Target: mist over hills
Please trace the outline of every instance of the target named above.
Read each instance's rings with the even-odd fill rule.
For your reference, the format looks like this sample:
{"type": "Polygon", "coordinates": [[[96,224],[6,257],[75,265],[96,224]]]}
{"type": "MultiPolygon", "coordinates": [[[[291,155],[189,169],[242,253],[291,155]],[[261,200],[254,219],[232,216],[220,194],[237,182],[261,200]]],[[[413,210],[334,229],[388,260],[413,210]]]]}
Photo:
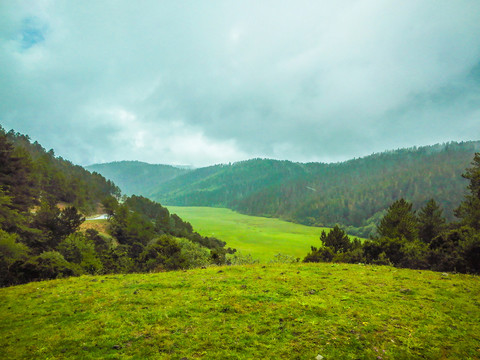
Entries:
{"type": "Polygon", "coordinates": [[[172,179],[189,171],[188,166],[181,166],[177,167],[169,165],[153,164],[137,161],[121,161],[102,164],[95,164],[85,167],[88,171],[97,172],[110,179],[116,179],[115,182],[122,190],[127,195],[147,195],[161,183],[172,179]]]}
{"type": "MultiPolygon", "coordinates": [[[[480,141],[456,142],[388,151],[339,163],[299,163],[266,159],[255,159],[229,164],[216,165],[192,170],[177,169],[167,172],[169,179],[161,175],[157,177],[150,170],[153,165],[137,163],[135,170],[123,162],[105,164],[97,167],[96,171],[113,180],[125,191],[135,185],[146,196],[165,205],[226,207],[247,214],[276,217],[309,225],[330,226],[336,223],[362,229],[358,234],[367,235],[374,227],[375,221],[392,202],[402,197],[413,203],[415,209],[421,208],[430,198],[435,198],[442,206],[448,219],[454,219],[453,211],[458,205],[465,193],[466,181],[460,176],[471,162],[475,152],[480,149],[480,141]],[[109,173],[102,171],[109,168],[109,173]]],[[[157,169],[164,169],[160,164],[157,169]]]]}

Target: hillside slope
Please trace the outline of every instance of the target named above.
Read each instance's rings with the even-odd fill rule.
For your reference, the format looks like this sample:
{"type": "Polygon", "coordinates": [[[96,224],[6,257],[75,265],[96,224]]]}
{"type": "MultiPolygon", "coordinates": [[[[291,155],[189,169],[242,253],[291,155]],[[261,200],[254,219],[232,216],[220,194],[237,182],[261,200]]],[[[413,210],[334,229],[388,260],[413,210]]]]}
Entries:
{"type": "Polygon", "coordinates": [[[84,167],[90,171],[94,171],[115,182],[126,195],[147,195],[160,184],[190,171],[189,170],[168,165],[152,164],[136,161],[121,161],[101,164],[95,164],[84,167]]]}
{"type": "Polygon", "coordinates": [[[159,204],[135,195],[125,198],[119,204],[120,191],[114,183],[97,173],[92,173],[61,158],[55,156],[53,150],[47,151],[37,142],[32,143],[29,137],[12,131],[6,133],[0,126],[0,286],[8,286],[31,281],[75,275],[158,271],[226,263],[226,254],[234,253],[234,249],[224,249],[225,242],[213,237],[203,237],[194,231],[191,225],[159,204]],[[94,225],[81,227],[86,218],[82,215],[103,210],[109,215],[101,226],[94,225]]]}
{"type": "Polygon", "coordinates": [[[470,163],[475,152],[480,149],[480,141],[473,142],[453,143],[385,152],[336,164],[309,163],[305,164],[282,161],[259,159],[240,162],[230,165],[219,165],[195,170],[158,185],[157,190],[150,194],[150,198],[168,205],[227,207],[243,213],[255,215],[273,216],[309,225],[331,226],[337,223],[346,225],[365,226],[371,217],[376,217],[394,201],[402,197],[414,203],[415,210],[421,207],[431,198],[435,198],[442,206],[448,219],[453,219],[453,211],[461,201],[465,192],[466,181],[460,176],[470,163]]]}
{"type": "Polygon", "coordinates": [[[17,359],[87,359],[110,358],[166,359],[315,359],[320,355],[325,359],[474,359],[480,356],[480,284],[478,276],[407,270],[378,266],[315,264],[276,264],[263,266],[213,267],[182,272],[147,274],[89,276],[35,283],[0,289],[0,350],[4,358],[17,359]]]}
{"type": "Polygon", "coordinates": [[[24,211],[39,203],[40,199],[44,200],[48,199],[55,203],[62,202],[72,204],[86,213],[94,212],[99,202],[106,197],[120,195],[120,191],[114,183],[97,173],[91,173],[83,168],[55,155],[53,149],[47,151],[37,142],[32,142],[28,135],[24,135],[12,130],[7,133],[0,125],[0,145],[1,149],[0,162],[0,186],[7,195],[12,196],[13,206],[24,211]],[[24,194],[19,197],[20,193],[24,194]]]}
{"type": "Polygon", "coordinates": [[[219,165],[198,169],[159,185],[156,192],[151,194],[152,198],[162,201],[169,205],[190,206],[207,206],[230,207],[236,202],[251,196],[259,191],[288,182],[296,178],[304,176],[308,173],[303,164],[284,161],[265,159],[253,159],[228,165],[219,165]]]}

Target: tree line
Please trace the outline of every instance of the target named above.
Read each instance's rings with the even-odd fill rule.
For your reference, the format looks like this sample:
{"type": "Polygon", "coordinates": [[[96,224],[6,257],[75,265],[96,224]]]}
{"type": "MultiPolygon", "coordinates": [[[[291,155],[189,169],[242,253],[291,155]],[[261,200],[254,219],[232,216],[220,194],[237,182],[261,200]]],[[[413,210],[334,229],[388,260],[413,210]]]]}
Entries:
{"type": "Polygon", "coordinates": [[[455,210],[456,221],[447,222],[443,214],[443,208],[433,199],[429,200],[418,212],[414,211],[411,203],[402,198],[392,203],[380,221],[377,227],[377,235],[362,243],[357,239],[351,240],[339,226],[335,226],[329,233],[322,232],[320,237],[321,247],[312,247],[310,253],[304,258],[304,262],[337,262],[378,264],[417,269],[429,269],[437,271],[453,271],[465,273],[480,273],[480,153],[476,153],[470,167],[462,175],[469,183],[463,200],[455,210]]]}

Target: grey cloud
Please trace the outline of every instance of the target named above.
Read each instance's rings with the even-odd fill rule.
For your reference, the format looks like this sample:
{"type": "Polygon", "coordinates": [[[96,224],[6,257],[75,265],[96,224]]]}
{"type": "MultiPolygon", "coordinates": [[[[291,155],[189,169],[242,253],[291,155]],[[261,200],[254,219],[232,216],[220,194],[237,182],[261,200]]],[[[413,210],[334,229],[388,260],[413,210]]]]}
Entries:
{"type": "Polygon", "coordinates": [[[397,147],[476,138],[479,133],[480,3],[474,0],[444,1],[346,1],[325,4],[307,1],[243,2],[143,2],[139,4],[126,1],[104,2],[39,2],[33,7],[20,3],[3,4],[0,37],[0,123],[5,127],[25,132],[63,156],[81,164],[124,159],[137,159],[145,161],[202,165],[260,156],[306,161],[336,161],[397,147]]]}

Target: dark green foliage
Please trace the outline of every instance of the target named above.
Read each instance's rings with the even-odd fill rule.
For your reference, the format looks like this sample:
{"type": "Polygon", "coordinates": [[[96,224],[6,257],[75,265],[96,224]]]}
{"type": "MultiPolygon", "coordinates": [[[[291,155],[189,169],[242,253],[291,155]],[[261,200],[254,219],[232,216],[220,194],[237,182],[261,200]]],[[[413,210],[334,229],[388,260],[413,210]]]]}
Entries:
{"type": "Polygon", "coordinates": [[[67,236],[76,232],[85,219],[77,210],[75,207],[67,207],[63,210],[60,210],[54,203],[43,201],[39,209],[33,218],[32,227],[41,231],[43,235],[33,239],[33,242],[29,243],[28,245],[39,252],[41,251],[54,250],[61,241],[67,237],[67,236]]]}
{"type": "Polygon", "coordinates": [[[35,183],[33,173],[33,165],[30,155],[22,148],[15,148],[1,128],[0,129],[0,184],[6,195],[10,197],[11,201],[9,205],[12,209],[20,211],[26,211],[36,202],[35,193],[35,183]]]}
{"type": "Polygon", "coordinates": [[[100,253],[104,273],[128,273],[136,270],[135,267],[134,259],[129,257],[129,245],[118,245],[117,247],[111,247],[108,251],[100,253]]]}
{"type": "MultiPolygon", "coordinates": [[[[192,266],[181,253],[181,247],[174,237],[166,234],[186,237],[199,244],[213,249],[225,247],[225,243],[213,238],[202,237],[193,231],[192,226],[160,205],[142,197],[127,198],[124,204],[119,204],[120,193],[118,187],[97,173],[92,174],[82,168],[55,156],[53,149],[47,152],[36,142],[32,144],[28,137],[11,131],[7,135],[0,127],[0,286],[6,286],[34,280],[49,279],[71,275],[178,269],[192,266]],[[110,231],[112,238],[103,237],[95,230],[89,229],[84,233],[78,231],[86,218],[79,212],[99,211],[100,202],[110,217],[110,231]]],[[[203,252],[191,245],[185,253],[194,263],[204,263],[207,249],[202,247],[203,252]]]]}
{"type": "Polygon", "coordinates": [[[446,226],[446,221],[442,214],[443,211],[433,198],[427,202],[427,204],[419,211],[418,216],[419,236],[420,240],[427,244],[431,242],[434,238],[438,236],[445,230],[446,226]]]}
{"type": "Polygon", "coordinates": [[[311,252],[307,254],[303,261],[306,262],[331,262],[333,259],[335,255],[333,251],[330,247],[326,247],[318,249],[317,248],[312,246],[311,248],[311,252]]]}
{"type": "Polygon", "coordinates": [[[181,253],[181,249],[178,243],[173,237],[166,235],[162,235],[154,240],[146,246],[144,251],[139,255],[139,263],[142,271],[152,271],[173,270],[183,268],[187,266],[187,264],[181,253]]]}
{"type": "Polygon", "coordinates": [[[30,259],[21,265],[17,272],[21,277],[21,282],[25,282],[35,280],[52,279],[69,276],[78,275],[75,271],[75,267],[70,263],[57,251],[49,251],[41,253],[41,254],[30,259]]]}
{"type": "Polygon", "coordinates": [[[94,242],[81,233],[72,233],[59,244],[57,248],[58,250],[68,262],[78,265],[79,272],[83,272],[89,274],[97,274],[101,273],[103,266],[96,250],[94,242]]]}
{"type": "Polygon", "coordinates": [[[217,265],[221,265],[228,264],[227,258],[227,254],[234,254],[236,251],[236,249],[219,247],[212,249],[210,253],[212,262],[217,265]]]}
{"type": "MultiPolygon", "coordinates": [[[[142,217],[150,222],[154,221],[154,230],[157,235],[168,234],[177,237],[183,237],[210,249],[221,248],[225,246],[226,243],[213,237],[203,237],[194,231],[191,224],[181,219],[178,215],[169,213],[168,209],[164,208],[161,204],[154,202],[142,196],[133,195],[125,200],[124,204],[129,209],[141,215],[142,217]]],[[[113,224],[117,220],[115,215],[113,218],[113,224]]]]}
{"type": "Polygon", "coordinates": [[[154,226],[151,221],[146,219],[136,212],[131,212],[126,205],[119,205],[116,212],[112,217],[110,224],[110,232],[112,236],[116,238],[119,243],[125,245],[132,245],[135,243],[139,243],[146,245],[155,235],[154,226]]]}
{"type": "Polygon", "coordinates": [[[327,234],[323,230],[320,237],[320,242],[321,240],[323,246],[332,248],[333,252],[336,253],[342,252],[346,252],[350,250],[352,246],[352,244],[347,234],[341,229],[340,229],[338,225],[334,225],[336,226],[327,234]]]}
{"type": "MultiPolygon", "coordinates": [[[[11,131],[7,133],[0,127],[0,147],[5,147],[2,143],[6,141],[14,149],[13,153],[5,148],[9,163],[7,170],[16,172],[14,202],[24,210],[28,209],[39,197],[49,196],[55,202],[64,202],[69,203],[86,212],[92,211],[100,200],[110,195],[119,196],[120,190],[114,183],[97,173],[91,173],[83,168],[59,157],[55,157],[53,150],[47,151],[37,142],[31,143],[30,137],[11,131]]],[[[8,187],[11,182],[8,176],[4,177],[0,176],[0,184],[8,187]]]]}
{"type": "Polygon", "coordinates": [[[323,230],[320,237],[322,248],[311,247],[311,252],[304,258],[303,262],[350,262],[354,263],[363,262],[363,258],[364,258],[362,246],[358,239],[350,240],[346,233],[336,225],[327,235],[323,230]]]}
{"type": "Polygon", "coordinates": [[[164,208],[158,203],[152,201],[142,196],[133,195],[130,197],[126,198],[124,204],[129,207],[129,209],[143,215],[150,220],[155,220],[159,215],[164,213],[164,208]]]}
{"type": "Polygon", "coordinates": [[[429,267],[427,259],[427,246],[418,240],[408,240],[402,237],[390,238],[386,237],[382,237],[377,239],[366,241],[363,246],[365,261],[369,263],[382,264],[389,264],[400,267],[409,268],[427,269],[429,267]]]}
{"type": "Polygon", "coordinates": [[[26,220],[25,216],[14,207],[11,196],[7,195],[0,187],[0,228],[8,232],[14,232],[19,231],[26,226],[26,220]]]}
{"type": "Polygon", "coordinates": [[[348,244],[345,240],[339,241],[341,232],[336,228],[327,235],[323,232],[321,238],[323,247],[319,249],[312,247],[312,251],[303,261],[308,262],[331,261],[355,262],[360,259],[368,263],[418,269],[430,269],[440,271],[451,271],[480,273],[480,232],[478,226],[478,217],[480,193],[480,155],[476,153],[472,165],[463,176],[471,181],[468,187],[469,192],[457,211],[457,215],[461,218],[461,222],[447,225],[439,205],[432,199],[419,211],[418,219],[412,209],[412,204],[402,199],[396,201],[391,205],[378,225],[378,236],[361,244],[356,244],[353,251],[337,244],[348,244]]]}
{"type": "Polygon", "coordinates": [[[396,201],[389,207],[386,214],[381,221],[377,229],[378,234],[382,237],[397,238],[404,238],[408,241],[411,241],[417,238],[418,234],[418,221],[412,209],[412,204],[407,202],[403,198],[396,201]]]}
{"type": "Polygon", "coordinates": [[[97,230],[93,229],[88,229],[85,231],[85,235],[88,240],[92,241],[95,247],[95,249],[97,253],[101,254],[107,251],[112,247],[112,243],[108,239],[103,236],[101,236],[97,230]]]}
{"type": "Polygon", "coordinates": [[[456,216],[462,219],[463,223],[476,229],[477,231],[480,230],[480,153],[476,153],[470,167],[466,171],[462,176],[469,181],[468,189],[471,194],[466,195],[464,200],[456,211],[456,216]]]}
{"type": "Polygon", "coordinates": [[[114,215],[115,211],[116,211],[118,206],[118,202],[116,198],[115,197],[111,195],[104,198],[101,203],[104,209],[105,213],[109,216],[110,216],[114,215]]]}
{"type": "Polygon", "coordinates": [[[465,272],[470,273],[480,273],[480,234],[477,232],[471,236],[461,243],[461,250],[464,260],[465,272]]]}
{"type": "Polygon", "coordinates": [[[30,252],[27,246],[18,242],[18,236],[15,234],[10,234],[0,229],[0,286],[4,286],[17,283],[17,274],[11,271],[13,265],[17,263],[22,263],[26,261],[30,252]]]}
{"type": "Polygon", "coordinates": [[[456,227],[443,233],[434,239],[430,245],[429,261],[432,265],[432,270],[443,271],[476,272],[480,271],[479,253],[480,249],[480,243],[479,234],[472,228],[465,225],[460,227],[456,227]]]}
{"type": "Polygon", "coordinates": [[[157,232],[162,233],[169,233],[169,232],[171,228],[170,218],[170,214],[167,208],[162,207],[158,212],[157,215],[154,220],[155,222],[155,228],[157,232]]]}

